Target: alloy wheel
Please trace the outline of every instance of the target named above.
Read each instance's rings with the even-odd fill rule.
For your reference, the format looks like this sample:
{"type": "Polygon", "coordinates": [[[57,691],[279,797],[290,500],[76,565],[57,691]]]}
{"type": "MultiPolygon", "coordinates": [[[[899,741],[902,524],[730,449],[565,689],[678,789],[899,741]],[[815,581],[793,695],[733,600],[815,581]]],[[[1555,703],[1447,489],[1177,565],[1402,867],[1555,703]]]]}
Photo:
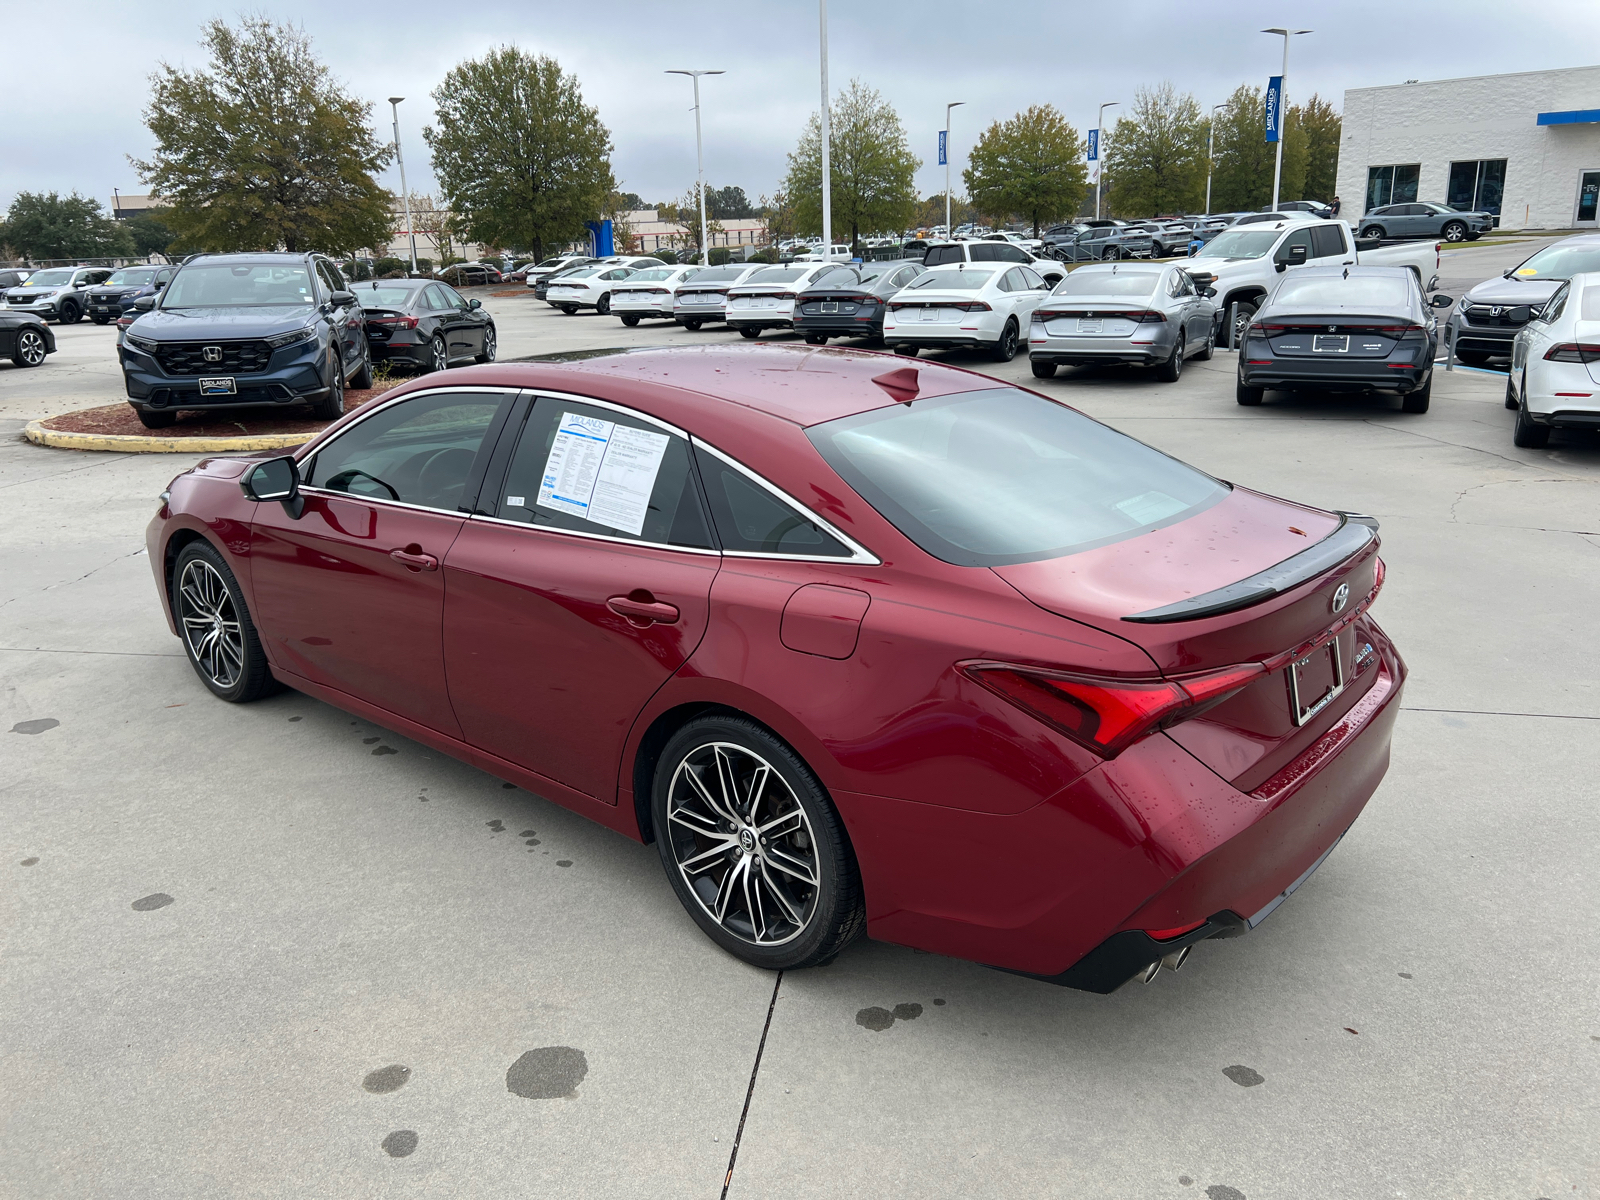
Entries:
{"type": "Polygon", "coordinates": [[[231,594],[221,575],[209,562],[196,558],[184,567],[178,586],[178,608],[185,642],[197,666],[219,690],[234,688],[244,670],[245,658],[244,636],[231,594]]]}
{"type": "Polygon", "coordinates": [[[35,329],[24,329],[18,336],[17,353],[23,365],[30,366],[37,366],[44,362],[46,355],[46,346],[43,338],[35,329]]]}
{"type": "Polygon", "coordinates": [[[436,372],[446,370],[449,364],[447,350],[443,338],[436,336],[432,341],[432,371],[436,372]]]}
{"type": "Polygon", "coordinates": [[[732,937],[753,946],[769,947],[787,944],[806,930],[815,912],[821,881],[821,868],[812,826],[793,790],[771,764],[751,750],[731,742],[712,742],[695,747],[679,764],[668,787],[665,837],[678,872],[704,912],[732,937]]]}
{"type": "Polygon", "coordinates": [[[482,361],[486,363],[495,362],[497,350],[497,334],[494,326],[490,325],[486,329],[484,335],[483,357],[482,361]]]}
{"type": "Polygon", "coordinates": [[[1443,234],[1445,240],[1451,242],[1459,242],[1465,239],[1466,233],[1465,225],[1455,222],[1451,222],[1444,227],[1443,234]]]}

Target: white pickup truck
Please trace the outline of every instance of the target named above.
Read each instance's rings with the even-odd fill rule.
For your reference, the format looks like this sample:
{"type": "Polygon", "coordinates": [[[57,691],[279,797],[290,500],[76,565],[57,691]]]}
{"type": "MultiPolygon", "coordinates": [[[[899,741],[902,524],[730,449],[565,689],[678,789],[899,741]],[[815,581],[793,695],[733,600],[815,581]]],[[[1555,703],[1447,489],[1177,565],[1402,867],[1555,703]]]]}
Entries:
{"type": "Polygon", "coordinates": [[[1212,288],[1219,312],[1218,343],[1227,344],[1226,320],[1230,305],[1236,305],[1234,345],[1241,341],[1243,332],[1264,298],[1275,289],[1285,272],[1307,265],[1327,266],[1354,265],[1404,267],[1413,271],[1425,293],[1436,288],[1440,261],[1440,242],[1424,241],[1381,247],[1376,240],[1355,241],[1350,227],[1341,221],[1287,218],[1283,221],[1251,223],[1222,231],[1204,245],[1196,256],[1182,264],[1199,286],[1212,288]]]}

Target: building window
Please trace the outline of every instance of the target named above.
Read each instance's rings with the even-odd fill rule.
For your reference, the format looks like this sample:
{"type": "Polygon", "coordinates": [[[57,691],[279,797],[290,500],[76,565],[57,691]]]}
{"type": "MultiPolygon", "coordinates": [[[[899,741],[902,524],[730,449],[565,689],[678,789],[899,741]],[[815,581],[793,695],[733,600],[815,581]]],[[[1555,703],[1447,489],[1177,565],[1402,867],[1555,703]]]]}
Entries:
{"type": "Polygon", "coordinates": [[[1580,178],[1580,189],[1576,220],[1585,223],[1595,222],[1600,214],[1600,171],[1584,171],[1580,178]]]}
{"type": "Polygon", "coordinates": [[[1395,203],[1413,202],[1417,200],[1420,164],[1405,164],[1374,167],[1369,167],[1365,211],[1395,203]]]}
{"type": "Polygon", "coordinates": [[[1485,211],[1497,216],[1500,214],[1506,166],[1506,159],[1455,162],[1451,163],[1447,201],[1451,207],[1464,211],[1485,211]]]}

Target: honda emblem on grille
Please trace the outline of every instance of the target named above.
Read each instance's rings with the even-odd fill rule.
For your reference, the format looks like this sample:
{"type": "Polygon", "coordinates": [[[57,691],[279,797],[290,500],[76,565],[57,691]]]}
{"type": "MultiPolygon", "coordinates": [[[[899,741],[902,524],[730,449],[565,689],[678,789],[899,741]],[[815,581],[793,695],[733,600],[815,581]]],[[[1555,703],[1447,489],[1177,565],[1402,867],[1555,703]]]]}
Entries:
{"type": "Polygon", "coordinates": [[[1331,600],[1330,607],[1332,613],[1336,614],[1342,611],[1347,604],[1349,593],[1349,587],[1347,583],[1342,583],[1336,590],[1331,600]]]}
{"type": "Polygon", "coordinates": [[[1490,309],[1490,315],[1493,317],[1501,317],[1505,311],[1504,306],[1492,306],[1490,309]]]}
{"type": "Polygon", "coordinates": [[[220,362],[222,357],[223,352],[221,346],[205,346],[202,351],[203,357],[206,362],[220,362]]]}

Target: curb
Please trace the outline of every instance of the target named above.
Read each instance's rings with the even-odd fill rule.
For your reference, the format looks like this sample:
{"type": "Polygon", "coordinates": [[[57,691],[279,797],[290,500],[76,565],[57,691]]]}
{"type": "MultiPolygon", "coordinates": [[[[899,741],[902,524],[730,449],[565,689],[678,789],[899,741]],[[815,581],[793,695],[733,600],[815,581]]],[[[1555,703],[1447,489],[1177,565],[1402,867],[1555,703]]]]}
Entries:
{"type": "Polygon", "coordinates": [[[302,445],[316,435],[315,433],[245,435],[231,437],[167,437],[114,434],[90,434],[47,429],[41,419],[27,422],[22,433],[26,440],[37,445],[55,448],[132,453],[210,453],[290,448],[302,445]]]}

